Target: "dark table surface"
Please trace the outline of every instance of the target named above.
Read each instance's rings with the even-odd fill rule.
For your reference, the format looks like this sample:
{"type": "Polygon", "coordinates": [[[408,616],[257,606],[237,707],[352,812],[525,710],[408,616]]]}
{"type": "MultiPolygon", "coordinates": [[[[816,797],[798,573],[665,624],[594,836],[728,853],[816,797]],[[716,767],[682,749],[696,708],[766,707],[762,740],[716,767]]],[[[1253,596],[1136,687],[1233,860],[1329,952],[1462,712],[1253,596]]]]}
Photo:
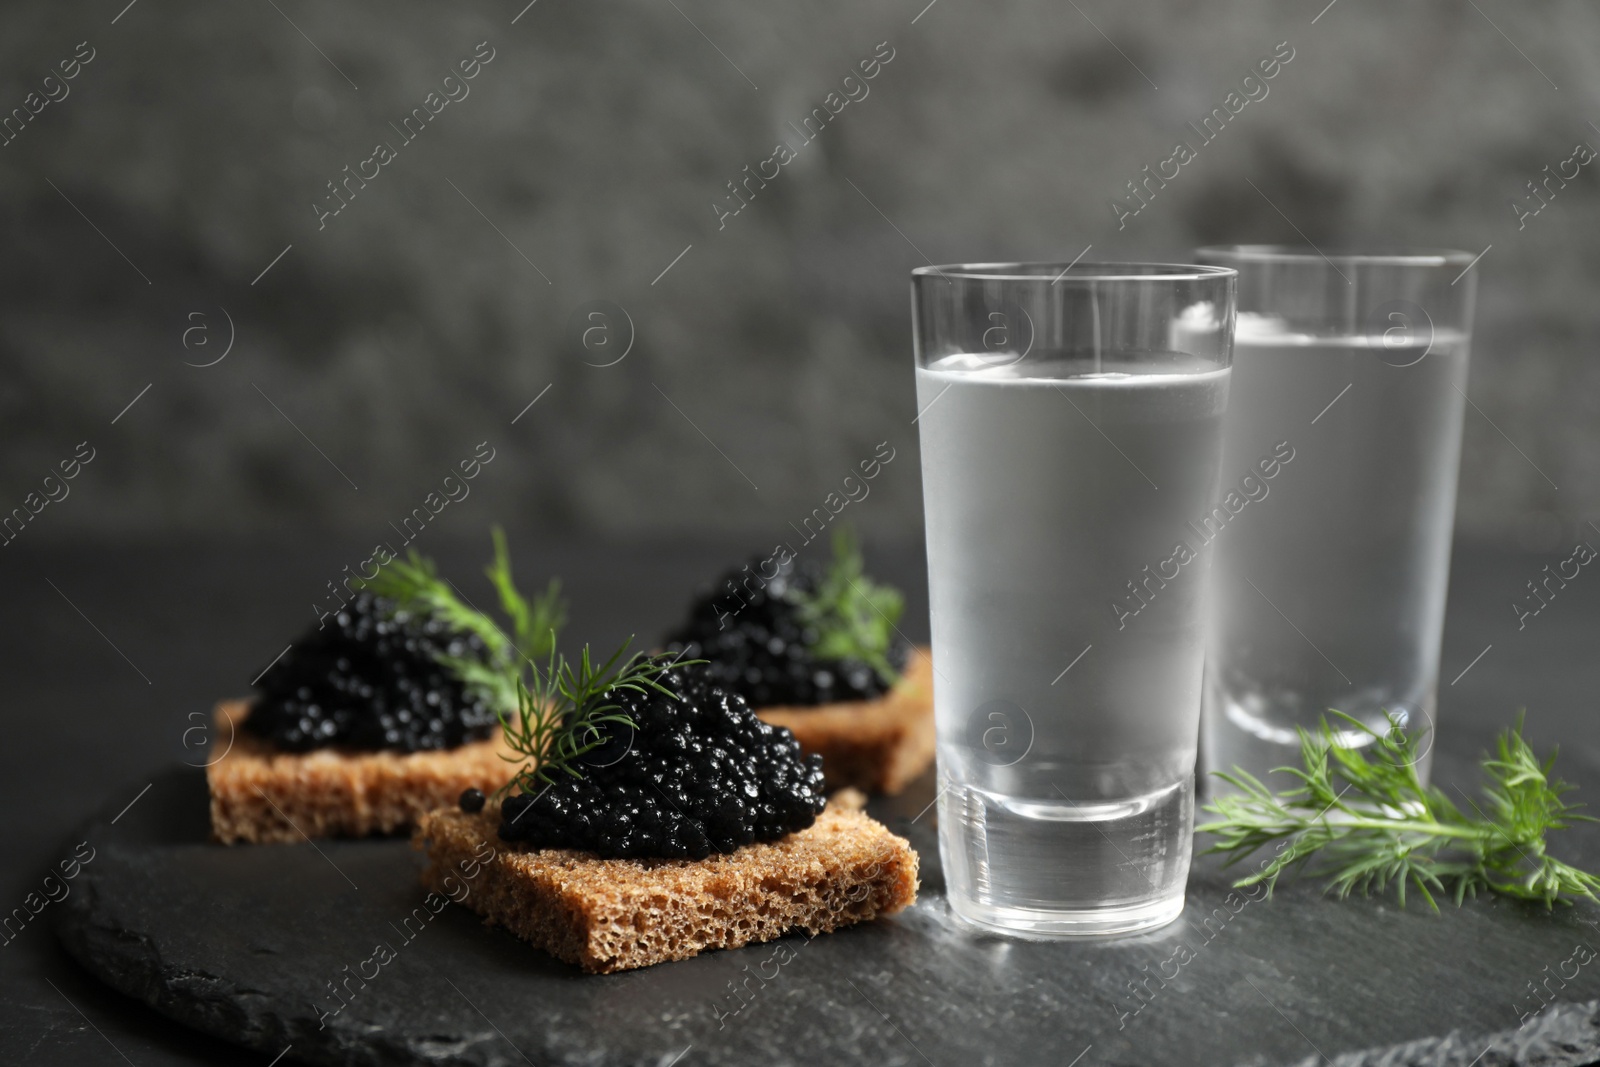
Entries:
{"type": "MultiPolygon", "coordinates": [[[[4,590],[7,743],[0,748],[6,817],[0,824],[0,910],[8,911],[38,886],[48,868],[71,854],[70,832],[99,808],[134,801],[163,768],[200,759],[184,734],[220,696],[237,695],[312,616],[312,603],[344,566],[365,558],[359,539],[307,537],[302,542],[257,537],[228,544],[18,543],[0,553],[0,590],[4,590]]],[[[1600,730],[1592,700],[1600,685],[1600,579],[1578,578],[1521,629],[1512,605],[1530,579],[1571,550],[1539,554],[1460,545],[1455,552],[1442,664],[1436,774],[1471,781],[1471,763],[1521,707],[1527,709],[1526,733],[1539,750],[1560,743],[1562,773],[1592,795],[1600,790],[1600,730]]],[[[111,1064],[267,1063],[269,1059],[191,1032],[102,985],[64,954],[51,934],[49,909],[0,950],[0,1062],[111,1064]]],[[[560,573],[572,602],[571,640],[608,644],[635,632],[651,641],[673,622],[695,587],[752,545],[661,543],[512,544],[525,584],[560,573]]],[[[907,591],[906,631],[914,639],[926,639],[926,585],[920,548],[869,550],[871,569],[907,591]]],[[[441,541],[426,546],[451,574],[476,575],[488,546],[441,541]]],[[[1570,857],[1600,865],[1600,834],[1588,827],[1570,835],[1570,857]]],[[[1193,1035],[1196,1063],[1208,1063],[1203,1025],[1193,1035]]],[[[1513,1020],[1484,1020],[1485,1029],[1514,1026],[1513,1020]]]]}

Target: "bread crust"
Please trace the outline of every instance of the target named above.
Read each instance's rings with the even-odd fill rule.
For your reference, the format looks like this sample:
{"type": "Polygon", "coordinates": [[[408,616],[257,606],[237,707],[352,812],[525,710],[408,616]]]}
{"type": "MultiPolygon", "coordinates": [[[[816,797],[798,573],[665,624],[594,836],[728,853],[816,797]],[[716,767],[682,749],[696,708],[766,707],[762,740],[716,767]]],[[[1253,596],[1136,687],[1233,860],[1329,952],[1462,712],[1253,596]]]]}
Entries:
{"type": "Polygon", "coordinates": [[[302,753],[281,751],[270,742],[239,728],[251,712],[248,700],[220,702],[214,714],[213,752],[222,751],[207,768],[213,840],[224,843],[294,842],[305,838],[362,836],[410,831],[425,812],[456,803],[463,790],[475,787],[489,793],[511,779],[518,765],[500,757],[513,755],[496,733],[493,738],[448,750],[411,753],[324,748],[302,753]]]}
{"type": "Polygon", "coordinates": [[[806,830],[703,860],[608,860],[574,850],[520,850],[497,837],[499,813],[495,805],[473,815],[452,807],[423,815],[412,842],[429,860],[421,878],[425,887],[459,902],[538,948],[591,973],[611,973],[694,956],[703,951],[771,940],[800,929],[813,935],[900,911],[915,901],[919,859],[908,843],[862,812],[836,800],[806,830]]]}
{"type": "Polygon", "coordinates": [[[842,702],[812,707],[773,706],[755,709],[763,721],[790,729],[806,753],[822,754],[828,790],[852,787],[873,793],[898,794],[927,768],[936,754],[931,650],[913,647],[901,679],[887,694],[875,700],[842,702]]]}

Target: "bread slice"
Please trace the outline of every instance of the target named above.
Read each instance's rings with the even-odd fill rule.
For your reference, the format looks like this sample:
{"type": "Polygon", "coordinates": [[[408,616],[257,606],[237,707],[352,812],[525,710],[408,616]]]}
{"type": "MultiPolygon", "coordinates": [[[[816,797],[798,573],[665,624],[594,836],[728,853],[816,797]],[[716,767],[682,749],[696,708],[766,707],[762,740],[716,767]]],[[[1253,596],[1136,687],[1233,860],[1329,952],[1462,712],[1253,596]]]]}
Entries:
{"type": "Polygon", "coordinates": [[[499,813],[494,805],[475,815],[451,808],[423,815],[412,844],[428,855],[422,883],[554,956],[592,973],[610,973],[693,956],[703,951],[771,940],[801,928],[813,935],[899,911],[915,901],[919,859],[908,843],[862,812],[835,799],[810,828],[769,843],[757,843],[703,860],[608,860],[574,850],[520,851],[497,837],[499,813]]]}
{"type": "Polygon", "coordinates": [[[307,838],[395,833],[412,829],[420,816],[433,809],[456,804],[461,793],[471,786],[490,792],[511,779],[518,765],[500,758],[512,755],[499,736],[449,750],[409,753],[328,748],[301,753],[281,751],[270,742],[239,728],[251,712],[248,700],[219,703],[215,713],[214,754],[207,770],[213,839],[223,843],[293,842],[307,838]]]}
{"type": "Polygon", "coordinates": [[[827,789],[853,787],[875,793],[897,794],[924,771],[935,756],[935,736],[931,650],[913,648],[901,679],[894,688],[876,700],[841,702],[813,707],[772,706],[755,709],[763,721],[790,729],[806,753],[822,754],[827,789]]]}

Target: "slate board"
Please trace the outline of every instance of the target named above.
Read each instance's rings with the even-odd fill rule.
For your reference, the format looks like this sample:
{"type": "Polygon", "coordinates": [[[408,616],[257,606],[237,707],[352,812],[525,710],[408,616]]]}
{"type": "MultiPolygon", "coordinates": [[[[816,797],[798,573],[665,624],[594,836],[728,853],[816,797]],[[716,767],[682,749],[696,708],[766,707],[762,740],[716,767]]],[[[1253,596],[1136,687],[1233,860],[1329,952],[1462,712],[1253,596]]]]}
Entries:
{"type": "Polygon", "coordinates": [[[1025,942],[975,934],[953,923],[945,903],[934,837],[931,779],[871,809],[922,853],[920,903],[894,918],[809,940],[804,935],[613,976],[583,976],[452,905],[407,936],[401,924],[421,904],[420,857],[402,840],[373,840],[227,848],[210,844],[204,775],[188,769],[169,772],[116,823],[109,809],[75,835],[98,851],[60,907],[58,934],[69,951],[102,980],[188,1025],[288,1061],[351,1064],[683,1064],[1010,1064],[1105,1065],[1294,1064],[1571,1067],[1600,1060],[1600,958],[1555,988],[1560,997],[1519,1030],[1519,1019],[1539,1006],[1532,985],[1566,970],[1579,942],[1600,949],[1600,909],[1587,905],[1550,914],[1515,903],[1484,900],[1439,915],[1378,900],[1331,901],[1310,884],[1286,885],[1270,900],[1241,904],[1212,865],[1197,863],[1183,918],[1156,934],[1109,942],[1025,942]],[[383,942],[395,955],[342,1006],[329,989],[358,971],[383,942]],[[1148,979],[1143,1002],[1129,986],[1148,979]]]}

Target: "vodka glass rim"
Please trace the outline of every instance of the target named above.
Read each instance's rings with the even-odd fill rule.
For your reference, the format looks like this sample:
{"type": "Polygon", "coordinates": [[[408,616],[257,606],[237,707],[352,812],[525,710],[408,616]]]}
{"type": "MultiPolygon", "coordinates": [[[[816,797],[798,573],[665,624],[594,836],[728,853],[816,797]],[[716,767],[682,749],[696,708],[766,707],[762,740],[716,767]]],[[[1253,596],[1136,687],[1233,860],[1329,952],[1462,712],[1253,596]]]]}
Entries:
{"type": "Polygon", "coordinates": [[[948,279],[1003,282],[1043,282],[1050,284],[1151,281],[1156,282],[1201,281],[1237,274],[1233,267],[1159,262],[1043,262],[993,262],[932,265],[915,268],[911,271],[913,278],[924,283],[931,280],[948,279]]]}
{"type": "Polygon", "coordinates": [[[1209,262],[1243,265],[1318,261],[1341,265],[1356,266],[1433,267],[1456,266],[1463,267],[1475,260],[1477,254],[1456,249],[1406,246],[1356,246],[1320,248],[1309,245],[1238,244],[1234,245],[1209,245],[1196,248],[1193,253],[1196,258],[1209,262]]]}

